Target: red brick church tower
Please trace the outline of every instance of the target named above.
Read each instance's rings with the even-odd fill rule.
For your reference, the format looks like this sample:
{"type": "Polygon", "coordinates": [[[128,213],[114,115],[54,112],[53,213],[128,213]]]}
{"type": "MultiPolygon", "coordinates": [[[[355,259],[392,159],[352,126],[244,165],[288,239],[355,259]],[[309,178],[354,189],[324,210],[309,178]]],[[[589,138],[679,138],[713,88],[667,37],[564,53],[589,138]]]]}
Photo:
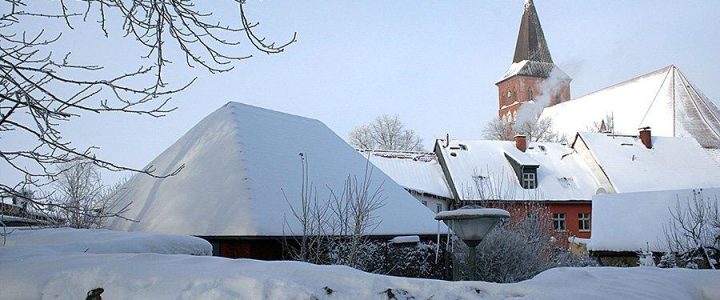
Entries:
{"type": "Polygon", "coordinates": [[[499,94],[499,117],[504,118],[509,117],[514,118],[517,111],[524,103],[534,102],[544,106],[551,106],[558,103],[570,100],[570,89],[569,84],[572,79],[555,65],[553,61],[542,30],[538,15],[532,0],[526,0],[520,26],[512,65],[503,75],[497,83],[499,94]]]}

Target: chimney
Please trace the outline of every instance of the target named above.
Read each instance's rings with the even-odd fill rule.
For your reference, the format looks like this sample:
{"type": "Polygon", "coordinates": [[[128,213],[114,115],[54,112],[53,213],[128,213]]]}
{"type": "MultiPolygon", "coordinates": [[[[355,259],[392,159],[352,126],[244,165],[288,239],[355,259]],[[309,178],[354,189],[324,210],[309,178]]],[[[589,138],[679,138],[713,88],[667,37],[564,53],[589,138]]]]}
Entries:
{"type": "Polygon", "coordinates": [[[644,144],[646,148],[651,149],[652,149],[652,138],[651,131],[650,127],[643,127],[639,129],[639,135],[640,141],[644,144]]]}
{"type": "Polygon", "coordinates": [[[448,146],[449,148],[450,140],[449,133],[446,133],[445,144],[446,149],[448,146]]]}
{"type": "Polygon", "coordinates": [[[526,136],[524,135],[515,135],[514,138],[515,144],[518,150],[525,152],[527,147],[527,143],[526,136]]]}

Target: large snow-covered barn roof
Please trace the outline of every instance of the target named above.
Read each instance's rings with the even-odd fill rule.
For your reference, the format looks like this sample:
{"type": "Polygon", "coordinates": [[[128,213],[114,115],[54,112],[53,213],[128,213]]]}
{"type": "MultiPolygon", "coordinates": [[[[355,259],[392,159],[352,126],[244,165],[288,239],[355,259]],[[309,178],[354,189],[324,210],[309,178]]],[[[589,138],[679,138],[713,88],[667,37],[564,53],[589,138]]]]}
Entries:
{"type": "Polygon", "coordinates": [[[545,108],[540,118],[552,118],[554,128],[569,137],[574,136],[576,132],[591,131],[595,124],[604,120],[611,115],[615,126],[613,132],[619,134],[636,134],[639,127],[651,127],[654,135],[667,136],[693,137],[705,148],[720,149],[720,110],[691,83],[677,67],[672,65],[569,101],[545,108]]]}
{"type": "Polygon", "coordinates": [[[149,164],[161,174],[170,172],[183,163],[185,168],[178,175],[163,179],[152,178],[141,174],[134,176],[127,184],[123,202],[133,202],[125,216],[140,221],[136,223],[123,220],[114,220],[109,227],[119,230],[187,234],[203,236],[277,236],[301,233],[298,222],[293,217],[290,205],[299,210],[302,180],[301,153],[308,165],[309,180],[317,190],[317,200],[324,201],[328,200],[330,187],[337,195],[342,192],[345,180],[349,176],[356,176],[361,183],[368,167],[373,170],[370,190],[380,186],[386,204],[374,213],[381,222],[372,234],[377,235],[433,234],[438,230],[433,214],[385,174],[371,166],[365,158],[319,121],[242,104],[230,102],[206,117],[149,164]]]}
{"type": "Polygon", "coordinates": [[[370,161],[377,167],[406,189],[418,192],[446,198],[453,198],[450,191],[441,167],[438,162],[436,155],[431,152],[413,152],[391,151],[370,151],[365,150],[361,151],[366,155],[370,152],[370,161]]]}
{"type": "Polygon", "coordinates": [[[622,136],[600,133],[579,133],[573,145],[581,140],[586,144],[596,161],[608,177],[616,193],[630,192],[675,189],[720,187],[720,168],[693,138],[665,137],[652,136],[652,149],[648,149],[636,136],[622,136]]]}
{"type": "Polygon", "coordinates": [[[518,150],[513,142],[505,141],[479,140],[453,140],[448,147],[439,147],[444,160],[446,164],[455,190],[461,200],[478,200],[482,199],[499,200],[536,200],[569,201],[575,200],[590,201],[599,186],[571,148],[557,143],[530,143],[525,153],[518,150]],[[537,166],[537,189],[526,189],[522,188],[506,155],[520,163],[537,166]]]}
{"type": "Polygon", "coordinates": [[[592,236],[588,245],[588,251],[612,251],[616,252],[648,250],[658,252],[668,252],[664,230],[671,219],[670,209],[676,212],[677,205],[679,201],[681,209],[685,209],[696,197],[716,202],[720,199],[720,189],[685,189],[681,190],[674,190],[596,195],[592,201],[592,236]]]}

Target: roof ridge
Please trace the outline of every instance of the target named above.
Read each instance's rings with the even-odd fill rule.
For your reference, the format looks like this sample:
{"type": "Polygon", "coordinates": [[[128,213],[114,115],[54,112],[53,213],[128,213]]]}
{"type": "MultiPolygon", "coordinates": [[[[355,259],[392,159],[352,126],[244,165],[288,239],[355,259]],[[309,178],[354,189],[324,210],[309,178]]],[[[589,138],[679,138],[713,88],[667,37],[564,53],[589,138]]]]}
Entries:
{"type": "Polygon", "coordinates": [[[646,77],[648,77],[657,73],[668,72],[670,68],[678,68],[673,65],[669,65],[662,68],[631,78],[620,82],[589,93],[583,95],[575,98],[569,101],[557,104],[555,106],[561,105],[565,103],[571,102],[572,100],[581,98],[607,90],[620,86],[624,85],[633,81],[646,77]]]}
{"type": "Polygon", "coordinates": [[[360,149],[355,149],[359,152],[384,153],[391,153],[412,154],[435,154],[434,152],[428,151],[421,151],[401,150],[386,150],[360,149]]]}
{"type": "Polygon", "coordinates": [[[706,114],[698,107],[702,104],[707,109],[707,114],[714,119],[718,123],[720,123],[720,117],[716,115],[714,111],[711,109],[710,105],[714,105],[711,101],[699,93],[692,83],[689,81],[679,69],[677,69],[677,75],[681,81],[683,87],[689,96],[691,102],[697,111],[701,121],[705,124],[708,129],[718,138],[720,138],[720,133],[710,123],[707,119],[706,114]]]}

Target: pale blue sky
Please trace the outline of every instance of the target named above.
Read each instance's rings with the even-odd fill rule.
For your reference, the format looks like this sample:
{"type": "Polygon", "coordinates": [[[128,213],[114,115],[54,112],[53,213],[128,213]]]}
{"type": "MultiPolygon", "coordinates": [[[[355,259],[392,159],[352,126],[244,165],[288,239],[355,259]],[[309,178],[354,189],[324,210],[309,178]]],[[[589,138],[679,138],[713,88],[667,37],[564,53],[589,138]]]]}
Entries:
{"type": "MultiPolygon", "coordinates": [[[[354,127],[370,121],[380,114],[398,114],[408,127],[417,131],[429,150],[434,139],[448,134],[460,138],[480,138],[483,125],[497,114],[497,91],[494,84],[511,62],[524,1],[318,1],[250,0],[246,9],[250,18],[262,22],[256,33],[281,42],[287,40],[296,30],[299,41],[280,55],[266,56],[243,46],[237,54],[253,53],[257,57],[237,63],[234,71],[213,76],[200,70],[175,69],[168,79],[179,84],[186,78],[198,76],[198,81],[186,91],[175,96],[173,102],[180,110],[160,119],[123,115],[85,116],[64,127],[66,136],[80,146],[93,144],[102,148],[97,153],[107,159],[134,167],[143,167],[205,116],[231,100],[321,120],[343,138],[354,127]]],[[[720,12],[715,1],[616,1],[536,0],[536,5],[554,62],[573,78],[571,93],[575,97],[674,63],[713,101],[720,100],[718,34],[720,30],[720,12]]],[[[127,39],[118,38],[104,40],[94,26],[65,36],[65,46],[89,61],[99,61],[112,67],[120,67],[133,62],[140,55],[127,39]]],[[[223,20],[237,25],[237,10],[231,5],[217,8],[223,20]]]]}

